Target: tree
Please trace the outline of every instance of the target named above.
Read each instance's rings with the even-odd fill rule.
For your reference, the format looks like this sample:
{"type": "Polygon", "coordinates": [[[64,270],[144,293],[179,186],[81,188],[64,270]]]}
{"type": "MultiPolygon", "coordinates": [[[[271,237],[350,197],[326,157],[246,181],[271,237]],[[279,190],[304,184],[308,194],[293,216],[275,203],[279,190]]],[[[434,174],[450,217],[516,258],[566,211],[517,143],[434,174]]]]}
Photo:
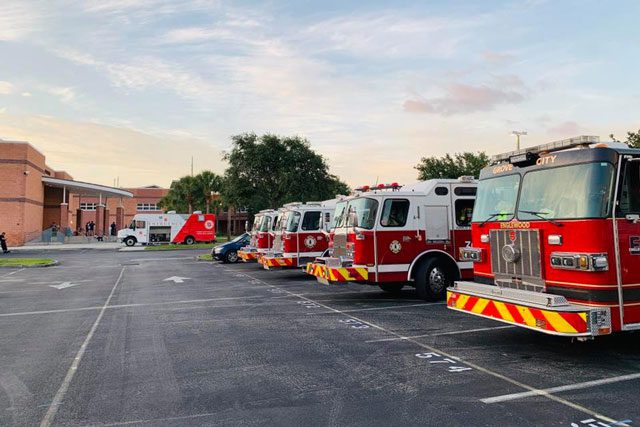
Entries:
{"type": "MultiPolygon", "coordinates": [[[[640,129],[636,132],[627,132],[627,139],[626,143],[630,146],[628,147],[636,148],[640,148],[640,129]]],[[[614,134],[610,134],[609,137],[615,142],[621,142],[621,141],[615,138],[614,134]]]]}
{"type": "Polygon", "coordinates": [[[232,150],[224,155],[224,160],[230,164],[225,173],[225,185],[223,197],[230,205],[246,207],[251,215],[264,208],[277,208],[288,202],[320,201],[332,198],[337,194],[348,194],[349,187],[328,171],[328,165],[323,157],[312,150],[308,141],[300,137],[285,137],[269,134],[258,136],[253,132],[232,136],[232,150]]]}
{"type": "Polygon", "coordinates": [[[196,176],[185,176],[172,182],[169,192],[160,202],[160,205],[167,210],[174,210],[178,212],[186,212],[191,213],[195,210],[210,212],[212,197],[212,192],[222,192],[223,182],[222,177],[210,171],[204,171],[196,176]]]}
{"type": "Polygon", "coordinates": [[[630,147],[635,148],[640,148],[640,129],[636,132],[627,132],[628,137],[627,139],[627,143],[630,147]]]}
{"type": "Polygon", "coordinates": [[[457,153],[452,157],[449,153],[440,158],[434,157],[423,157],[415,167],[418,171],[418,180],[424,180],[439,178],[454,179],[464,175],[478,177],[481,169],[488,165],[489,161],[489,157],[483,152],[474,153],[471,152],[457,153]]]}

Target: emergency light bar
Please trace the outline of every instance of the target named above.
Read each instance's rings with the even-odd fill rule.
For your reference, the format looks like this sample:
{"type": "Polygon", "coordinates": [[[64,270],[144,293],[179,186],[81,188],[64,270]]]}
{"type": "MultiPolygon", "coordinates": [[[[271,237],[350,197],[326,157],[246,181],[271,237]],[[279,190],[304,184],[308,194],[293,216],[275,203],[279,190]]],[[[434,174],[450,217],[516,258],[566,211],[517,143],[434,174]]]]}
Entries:
{"type": "Polygon", "coordinates": [[[519,163],[528,161],[533,155],[545,152],[552,152],[572,148],[581,147],[586,148],[590,145],[599,143],[600,141],[598,136],[583,135],[536,146],[495,155],[491,157],[491,164],[494,164],[507,161],[511,163],[519,163]]]}
{"type": "Polygon", "coordinates": [[[384,190],[388,189],[397,190],[402,187],[402,186],[397,183],[398,182],[394,182],[390,184],[379,184],[370,186],[366,185],[356,188],[355,187],[355,191],[364,192],[378,190],[384,190]]]}

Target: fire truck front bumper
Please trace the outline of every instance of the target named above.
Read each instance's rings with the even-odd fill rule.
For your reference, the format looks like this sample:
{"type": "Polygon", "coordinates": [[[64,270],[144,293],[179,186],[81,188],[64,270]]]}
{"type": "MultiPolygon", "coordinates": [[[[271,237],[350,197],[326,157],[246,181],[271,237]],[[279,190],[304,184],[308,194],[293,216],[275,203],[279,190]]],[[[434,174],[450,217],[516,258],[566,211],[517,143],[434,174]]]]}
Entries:
{"type": "Polygon", "coordinates": [[[471,282],[458,281],[447,290],[447,307],[450,309],[515,325],[553,335],[576,337],[591,337],[608,334],[612,332],[610,308],[604,307],[591,307],[570,303],[562,296],[537,292],[506,288],[471,282]]]}
{"type": "Polygon", "coordinates": [[[348,263],[343,261],[338,258],[320,257],[313,262],[307,263],[305,271],[308,274],[316,277],[317,281],[324,284],[343,284],[351,282],[366,282],[368,279],[368,269],[365,267],[354,267],[348,263]]]}
{"type": "Polygon", "coordinates": [[[282,268],[292,268],[298,266],[298,261],[297,257],[289,257],[282,254],[275,254],[265,254],[259,258],[259,262],[266,270],[282,268]]]}
{"type": "Polygon", "coordinates": [[[258,260],[259,256],[260,256],[260,252],[258,252],[257,248],[251,247],[244,247],[238,251],[238,256],[245,262],[252,262],[258,260]]]}

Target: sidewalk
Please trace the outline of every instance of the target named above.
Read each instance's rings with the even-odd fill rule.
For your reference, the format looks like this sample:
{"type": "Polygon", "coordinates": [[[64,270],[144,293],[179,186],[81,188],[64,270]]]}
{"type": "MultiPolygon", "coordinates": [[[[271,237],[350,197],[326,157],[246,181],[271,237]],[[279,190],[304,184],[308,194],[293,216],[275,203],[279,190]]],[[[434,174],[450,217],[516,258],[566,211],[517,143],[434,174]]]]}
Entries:
{"type": "Polygon", "coordinates": [[[102,250],[117,250],[123,248],[122,243],[112,242],[95,242],[93,243],[64,244],[36,245],[29,245],[17,247],[10,247],[9,250],[13,252],[28,251],[54,251],[77,250],[83,249],[102,250]]]}

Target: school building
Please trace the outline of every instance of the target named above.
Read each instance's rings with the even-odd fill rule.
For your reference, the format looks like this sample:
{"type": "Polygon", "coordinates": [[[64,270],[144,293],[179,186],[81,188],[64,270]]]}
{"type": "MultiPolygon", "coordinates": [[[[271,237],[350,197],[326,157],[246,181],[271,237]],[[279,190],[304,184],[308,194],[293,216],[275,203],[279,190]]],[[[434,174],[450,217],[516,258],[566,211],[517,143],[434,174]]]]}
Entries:
{"type": "MultiPolygon", "coordinates": [[[[60,234],[82,234],[85,230],[86,223],[91,221],[95,222],[94,235],[108,235],[111,223],[115,223],[118,230],[129,224],[136,213],[163,213],[158,204],[160,199],[168,193],[169,189],[156,186],[136,188],[119,188],[75,180],[68,172],[56,170],[47,165],[45,156],[28,142],[18,141],[7,141],[0,139],[0,232],[5,231],[9,246],[20,246],[26,243],[42,241],[53,225],[60,229],[60,234]]],[[[231,214],[230,228],[234,234],[243,231],[246,213],[231,214]]],[[[227,230],[228,213],[221,213],[218,219],[219,233],[227,230]]]]}

